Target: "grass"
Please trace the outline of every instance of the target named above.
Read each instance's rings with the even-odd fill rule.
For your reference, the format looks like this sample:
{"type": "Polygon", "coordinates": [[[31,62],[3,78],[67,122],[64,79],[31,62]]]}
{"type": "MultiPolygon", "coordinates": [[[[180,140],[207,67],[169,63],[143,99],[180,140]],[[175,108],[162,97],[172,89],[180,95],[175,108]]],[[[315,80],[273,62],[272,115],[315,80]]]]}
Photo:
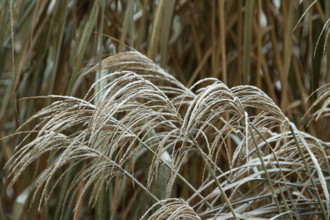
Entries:
{"type": "Polygon", "coordinates": [[[0,163],[2,167],[0,219],[241,219],[328,219],[330,211],[329,184],[330,173],[329,156],[329,63],[326,57],[329,53],[328,39],[329,7],[328,1],[293,1],[215,1],[211,2],[171,1],[17,1],[0,2],[1,41],[0,81],[1,107],[0,111],[1,141],[0,163]]]}

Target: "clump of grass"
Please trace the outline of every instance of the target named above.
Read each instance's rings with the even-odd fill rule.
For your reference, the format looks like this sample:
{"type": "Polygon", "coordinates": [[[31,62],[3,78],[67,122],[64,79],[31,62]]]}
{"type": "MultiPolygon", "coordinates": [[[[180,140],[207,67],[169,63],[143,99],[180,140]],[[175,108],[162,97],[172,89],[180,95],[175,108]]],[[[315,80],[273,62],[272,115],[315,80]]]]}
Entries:
{"type": "Polygon", "coordinates": [[[116,218],[180,219],[225,219],[230,218],[239,219],[274,218],[291,219],[328,218],[330,213],[329,182],[330,173],[329,156],[326,150],[329,144],[297,129],[281,110],[264,92],[253,86],[238,86],[229,88],[217,78],[207,78],[199,81],[188,88],[149,59],[138,52],[124,52],[104,59],[86,72],[83,76],[105,72],[90,88],[83,99],[67,96],[46,96],[57,100],[35,114],[17,130],[16,134],[25,136],[17,146],[15,154],[7,164],[10,182],[7,188],[11,189],[24,171],[35,162],[40,163],[40,159],[47,161],[35,175],[35,181],[32,185],[31,203],[39,197],[39,208],[51,202],[52,195],[57,188],[64,192],[61,202],[62,206],[62,218],[70,215],[72,208],[76,219],[94,209],[99,219],[111,217],[116,218]],[[157,179],[163,175],[168,172],[163,184],[158,184],[157,179]],[[33,123],[37,124],[31,129],[24,129],[33,123]]]}

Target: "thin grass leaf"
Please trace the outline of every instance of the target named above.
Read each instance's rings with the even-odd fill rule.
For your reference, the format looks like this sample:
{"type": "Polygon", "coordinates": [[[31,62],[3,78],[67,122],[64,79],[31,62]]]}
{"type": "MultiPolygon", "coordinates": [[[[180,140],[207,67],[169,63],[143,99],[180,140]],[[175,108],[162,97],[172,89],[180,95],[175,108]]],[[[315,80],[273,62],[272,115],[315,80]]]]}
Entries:
{"type": "Polygon", "coordinates": [[[97,18],[99,11],[99,2],[95,0],[89,19],[88,17],[88,22],[83,31],[78,46],[76,54],[75,61],[73,68],[72,74],[69,82],[67,92],[66,94],[69,95],[72,93],[73,86],[76,81],[77,80],[79,71],[80,71],[85,52],[87,48],[87,44],[90,39],[93,30],[96,23],[97,18]]]}

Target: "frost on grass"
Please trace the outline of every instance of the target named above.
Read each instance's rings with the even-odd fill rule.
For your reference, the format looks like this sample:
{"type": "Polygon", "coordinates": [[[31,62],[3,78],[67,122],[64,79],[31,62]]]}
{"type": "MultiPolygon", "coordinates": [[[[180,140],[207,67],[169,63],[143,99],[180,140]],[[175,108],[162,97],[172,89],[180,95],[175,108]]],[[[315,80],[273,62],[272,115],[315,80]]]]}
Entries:
{"type": "MultiPolygon", "coordinates": [[[[99,70],[100,66],[109,73],[97,80],[91,87],[84,99],[62,96],[49,96],[58,100],[36,114],[18,129],[17,133],[27,133],[16,148],[16,153],[6,165],[10,172],[10,188],[26,168],[41,157],[47,157],[48,163],[35,182],[33,199],[39,198],[39,207],[49,200],[64,177],[70,173],[72,181],[67,190],[63,207],[70,201],[74,203],[76,217],[79,211],[79,204],[84,201],[92,208],[101,198],[102,189],[108,189],[113,183],[113,179],[124,177],[150,201],[138,211],[143,218],[156,219],[206,219],[244,218],[249,219],[279,217],[292,218],[318,215],[327,218],[330,207],[328,187],[330,170],[328,155],[325,150],[326,143],[308,134],[299,131],[264,92],[254,86],[240,86],[229,88],[219,80],[211,78],[202,80],[188,89],[172,76],[144,56],[136,52],[127,52],[108,57],[84,74],[92,74],[99,70]],[[165,184],[159,185],[156,180],[166,173],[165,184]],[[160,185],[165,193],[160,196],[155,193],[160,185]],[[27,124],[34,125],[33,129],[25,130],[27,124]],[[196,177],[190,176],[198,174],[198,181],[190,182],[196,177]],[[149,169],[142,171],[141,163],[149,169]]],[[[125,189],[120,196],[130,202],[131,195],[125,193],[125,189]]],[[[328,103],[323,109],[326,115],[328,103]]]]}

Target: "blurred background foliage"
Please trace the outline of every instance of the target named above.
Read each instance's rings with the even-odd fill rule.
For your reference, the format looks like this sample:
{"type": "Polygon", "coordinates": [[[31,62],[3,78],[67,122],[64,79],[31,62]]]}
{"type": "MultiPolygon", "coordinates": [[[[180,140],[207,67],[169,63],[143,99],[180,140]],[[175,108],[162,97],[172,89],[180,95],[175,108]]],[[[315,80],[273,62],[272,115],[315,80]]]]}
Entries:
{"type": "MultiPolygon", "coordinates": [[[[321,33],[325,23],[330,16],[330,1],[326,0],[310,1],[288,0],[211,0],[205,1],[170,0],[0,0],[0,136],[4,137],[11,134],[34,113],[52,101],[48,99],[20,99],[24,97],[41,96],[52,94],[82,97],[95,79],[93,74],[81,77],[85,69],[105,57],[121,51],[138,50],[162,66],[188,87],[198,80],[207,77],[218,78],[230,87],[243,84],[255,85],[267,93],[289,118],[300,128],[325,141],[330,141],[330,130],[326,119],[316,122],[312,121],[307,127],[309,114],[303,117],[317,96],[308,97],[315,90],[330,81],[329,45],[326,41],[327,32],[321,33]]],[[[22,176],[13,190],[5,191],[6,185],[5,170],[1,169],[1,219],[12,215],[13,207],[22,205],[27,212],[28,206],[24,203],[17,203],[18,196],[24,197],[24,192],[46,162],[40,160],[38,164],[22,176]]],[[[1,139],[0,168],[13,155],[15,143],[19,142],[19,137],[1,139]]],[[[48,207],[58,208],[56,197],[43,210],[42,219],[48,219],[48,215],[55,213],[48,207]]],[[[124,216],[127,211],[121,210],[124,216]]]]}

